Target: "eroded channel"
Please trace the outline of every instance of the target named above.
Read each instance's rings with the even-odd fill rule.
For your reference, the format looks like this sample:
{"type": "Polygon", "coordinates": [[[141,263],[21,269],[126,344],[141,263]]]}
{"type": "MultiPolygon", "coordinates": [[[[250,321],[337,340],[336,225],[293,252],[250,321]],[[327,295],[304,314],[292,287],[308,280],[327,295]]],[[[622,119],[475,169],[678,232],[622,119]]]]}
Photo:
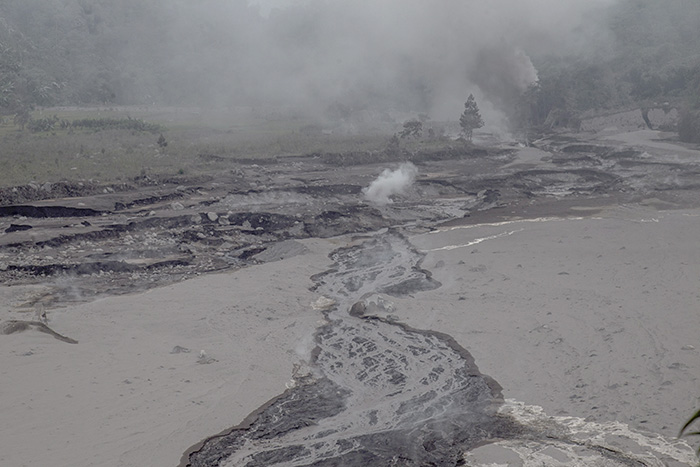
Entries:
{"type": "Polygon", "coordinates": [[[505,405],[499,384],[479,371],[471,355],[449,335],[433,331],[415,329],[399,322],[395,315],[401,315],[384,296],[406,296],[441,287],[420,265],[422,256],[399,231],[391,230],[354,241],[354,245],[332,252],[333,268],[314,277],[316,291],[328,300],[324,325],[319,328],[308,368],[297,370],[292,388],[251,414],[242,424],[192,447],[183,457],[181,466],[435,466],[486,465],[518,459],[523,466],[550,464],[548,454],[556,465],[589,465],[632,466],[679,465],[692,456],[692,450],[654,436],[637,433],[620,423],[592,424],[579,419],[548,417],[541,409],[510,401],[505,405]]]}
{"type": "Polygon", "coordinates": [[[491,439],[507,439],[522,433],[522,426],[496,412],[502,403],[500,386],[490,378],[480,373],[470,354],[447,335],[413,329],[399,323],[371,315],[371,307],[382,306],[382,301],[371,301],[373,294],[404,295],[440,287],[419,265],[421,256],[400,233],[390,231],[353,246],[335,251],[331,256],[334,268],[314,278],[318,292],[335,301],[336,306],[325,312],[327,323],[318,330],[309,374],[297,377],[297,384],[255,415],[247,426],[237,427],[230,432],[208,440],[192,452],[184,465],[201,466],[223,465],[236,466],[291,465],[457,465],[466,450],[491,439]]]}

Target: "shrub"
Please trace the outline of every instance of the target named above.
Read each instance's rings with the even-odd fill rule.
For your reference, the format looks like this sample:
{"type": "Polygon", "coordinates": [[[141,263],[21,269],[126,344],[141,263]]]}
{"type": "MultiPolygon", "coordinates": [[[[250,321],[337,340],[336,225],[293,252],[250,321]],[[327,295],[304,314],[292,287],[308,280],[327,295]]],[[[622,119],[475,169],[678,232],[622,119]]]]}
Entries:
{"type": "MultiPolygon", "coordinates": [[[[680,432],[679,437],[686,436],[700,436],[700,430],[694,430],[690,427],[700,419],[700,410],[699,410],[685,423],[680,432]]],[[[697,452],[700,456],[700,448],[698,448],[697,452]]]]}
{"type": "Polygon", "coordinates": [[[54,129],[55,125],[59,122],[59,118],[55,115],[51,117],[36,119],[30,118],[26,123],[26,127],[29,131],[34,132],[50,131],[54,129]]]}
{"type": "MultiPolygon", "coordinates": [[[[110,118],[87,118],[74,120],[65,124],[65,128],[78,128],[91,129],[96,131],[114,129],[129,130],[134,131],[156,133],[160,133],[163,129],[160,125],[143,121],[139,119],[125,118],[118,119],[110,118]]],[[[60,126],[64,127],[63,122],[60,126]]]]}

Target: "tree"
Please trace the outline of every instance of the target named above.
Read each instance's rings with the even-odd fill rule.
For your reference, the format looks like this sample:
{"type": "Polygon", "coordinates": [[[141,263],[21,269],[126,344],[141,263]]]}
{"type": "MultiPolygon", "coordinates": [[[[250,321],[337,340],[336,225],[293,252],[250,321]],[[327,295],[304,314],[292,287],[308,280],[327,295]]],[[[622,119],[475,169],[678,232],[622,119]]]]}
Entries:
{"type": "Polygon", "coordinates": [[[168,143],[162,133],[161,133],[157,141],[157,143],[160,148],[164,148],[168,146],[168,143]]]}
{"type": "Polygon", "coordinates": [[[408,120],[403,125],[403,129],[400,134],[400,138],[415,137],[420,137],[423,129],[423,123],[418,120],[408,120]]]}
{"type": "Polygon", "coordinates": [[[472,93],[470,94],[465,104],[465,109],[460,118],[460,126],[462,129],[462,134],[468,141],[472,141],[473,130],[483,127],[484,123],[479,111],[476,101],[472,93]]]}
{"type": "Polygon", "coordinates": [[[393,156],[398,155],[400,152],[400,143],[399,138],[397,134],[394,134],[390,140],[387,146],[386,153],[393,156]]]}

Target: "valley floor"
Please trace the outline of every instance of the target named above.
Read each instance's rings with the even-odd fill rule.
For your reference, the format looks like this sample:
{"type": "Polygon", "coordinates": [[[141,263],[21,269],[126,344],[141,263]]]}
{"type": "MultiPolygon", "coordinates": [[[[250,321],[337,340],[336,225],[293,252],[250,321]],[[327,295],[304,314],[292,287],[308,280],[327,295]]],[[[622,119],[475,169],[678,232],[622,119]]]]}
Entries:
{"type": "Polygon", "coordinates": [[[693,449],[673,438],[697,405],[700,392],[700,312],[700,250],[695,232],[700,229],[700,151],[659,140],[661,133],[646,131],[600,137],[551,136],[532,147],[503,146],[478,155],[460,152],[414,160],[419,176],[411,189],[392,204],[377,207],[363,199],[361,190],[393,163],[332,165],[317,157],[291,159],[264,166],[236,165],[228,174],[201,180],[155,181],[134,191],[109,191],[73,199],[26,200],[1,207],[0,264],[0,379],[0,462],[4,465],[104,466],[177,465],[187,448],[243,422],[248,415],[312,374],[319,378],[312,357],[319,329],[328,323],[328,299],[313,279],[333,267],[330,253],[396,230],[423,257],[418,264],[440,287],[393,292],[389,289],[346,299],[382,303],[367,313],[378,318],[448,335],[472,356],[480,372],[496,380],[508,402],[501,410],[525,425],[556,436],[563,445],[516,437],[472,451],[467,457],[468,465],[509,464],[587,465],[580,460],[608,449],[653,465],[692,465],[693,449]],[[546,450],[553,463],[532,454],[546,450]]]}

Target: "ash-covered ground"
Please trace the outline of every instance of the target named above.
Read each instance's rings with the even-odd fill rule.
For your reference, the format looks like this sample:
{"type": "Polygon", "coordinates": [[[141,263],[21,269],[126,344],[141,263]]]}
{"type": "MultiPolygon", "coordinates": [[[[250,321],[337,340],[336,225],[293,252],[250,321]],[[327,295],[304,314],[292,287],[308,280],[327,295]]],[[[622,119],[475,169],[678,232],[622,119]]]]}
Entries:
{"type": "MultiPolygon", "coordinates": [[[[317,154],[262,161],[230,161],[228,171],[196,178],[140,179],[116,186],[60,183],[9,188],[0,191],[0,280],[7,285],[37,284],[36,294],[25,306],[37,313],[23,324],[51,333],[50,314],[58,307],[103,296],[136,292],[216,271],[224,271],[296,255],[303,246],[296,239],[357,234],[356,246],[338,250],[330,257],[335,267],[314,279],[319,292],[329,300],[322,311],[326,324],[317,330],[311,368],[296,375],[297,385],[252,415],[250,422],[189,450],[183,464],[208,465],[459,465],[464,451],[496,439],[550,438],[495,412],[503,402],[498,383],[480,373],[471,355],[445,334],[411,328],[375,314],[381,303],[373,294],[404,296],[440,287],[420,265],[421,257],[405,239],[405,234],[429,231],[441,224],[475,224],[525,218],[592,215],[609,205],[642,204],[667,209],[697,207],[700,170],[698,150],[674,147],[672,155],[659,132],[636,132],[617,142],[554,134],[527,145],[499,145],[488,148],[457,144],[438,150],[390,155],[383,153],[317,154]],[[375,203],[365,189],[387,168],[394,169],[407,160],[415,166],[415,177],[390,203],[375,203]],[[370,238],[361,234],[383,232],[370,238]]],[[[610,465],[629,465],[623,453],[603,453],[610,465]]]]}
{"type": "Polygon", "coordinates": [[[645,201],[666,208],[692,206],[697,200],[696,191],[700,184],[700,167],[690,149],[687,157],[664,155],[663,149],[603,141],[580,141],[570,136],[553,136],[536,141],[530,148],[513,145],[485,148],[455,145],[440,150],[389,155],[382,153],[320,154],[259,161],[231,161],[228,171],[201,177],[143,178],[116,185],[96,185],[89,182],[42,184],[0,189],[0,282],[9,285],[40,283],[49,287],[27,305],[58,306],[62,303],[89,300],[102,295],[129,293],[211,272],[235,268],[288,255],[294,239],[366,232],[396,225],[408,229],[429,229],[441,222],[475,223],[502,218],[566,215],[570,205],[600,206],[645,201]],[[366,199],[362,191],[384,170],[407,160],[415,164],[418,174],[414,183],[391,204],[377,205],[366,199]]]}

